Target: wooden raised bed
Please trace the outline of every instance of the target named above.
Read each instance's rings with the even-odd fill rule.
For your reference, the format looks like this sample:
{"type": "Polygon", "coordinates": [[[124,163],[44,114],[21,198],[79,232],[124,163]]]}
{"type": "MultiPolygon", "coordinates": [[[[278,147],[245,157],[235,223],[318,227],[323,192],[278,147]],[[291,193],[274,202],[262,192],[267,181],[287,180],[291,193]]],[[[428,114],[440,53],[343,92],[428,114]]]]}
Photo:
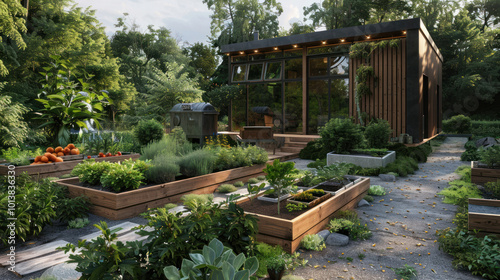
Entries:
{"type": "Polygon", "coordinates": [[[479,163],[477,162],[471,162],[471,182],[475,184],[483,185],[488,182],[497,182],[497,180],[500,180],[500,169],[495,169],[479,167],[479,163]]]}
{"type": "Polygon", "coordinates": [[[92,204],[90,212],[96,215],[108,218],[112,220],[120,220],[136,216],[146,211],[151,208],[161,207],[168,203],[178,203],[183,195],[190,193],[197,194],[204,194],[213,193],[220,184],[234,182],[265,174],[261,171],[265,168],[265,164],[248,167],[242,167],[210,174],[167,183],[119,193],[108,192],[75,185],[79,183],[78,178],[72,178],[55,181],[68,188],[70,196],[74,197],[83,195],[87,196],[92,204]]]}
{"type": "Polygon", "coordinates": [[[476,230],[481,230],[478,234],[479,236],[492,235],[490,234],[500,235],[500,200],[486,199],[469,199],[468,227],[469,231],[476,230]],[[488,206],[482,208],[473,206],[488,206]]]}
{"type": "MultiPolygon", "coordinates": [[[[83,159],[78,160],[74,160],[58,163],[51,163],[34,165],[20,166],[16,166],[15,169],[16,176],[20,175],[25,172],[26,172],[33,177],[39,178],[54,177],[59,177],[62,175],[69,174],[77,164],[82,163],[83,159]]],[[[116,156],[112,157],[100,158],[94,158],[97,162],[101,161],[116,162],[122,161],[128,159],[136,159],[140,157],[140,154],[127,154],[129,155],[116,156]]],[[[7,175],[9,170],[7,165],[0,165],[0,175],[7,175]]]]}
{"type": "MultiPolygon", "coordinates": [[[[300,247],[300,242],[305,235],[310,234],[315,234],[324,228],[329,222],[331,218],[340,210],[352,209],[356,207],[358,202],[366,195],[370,186],[370,178],[363,178],[361,181],[349,188],[341,190],[337,194],[297,217],[291,220],[283,219],[270,216],[252,213],[247,213],[257,216],[258,220],[258,232],[257,239],[258,241],[274,245],[280,245],[286,251],[290,253],[294,252],[300,247]]],[[[239,203],[246,202],[248,198],[239,201],[239,203]]]]}

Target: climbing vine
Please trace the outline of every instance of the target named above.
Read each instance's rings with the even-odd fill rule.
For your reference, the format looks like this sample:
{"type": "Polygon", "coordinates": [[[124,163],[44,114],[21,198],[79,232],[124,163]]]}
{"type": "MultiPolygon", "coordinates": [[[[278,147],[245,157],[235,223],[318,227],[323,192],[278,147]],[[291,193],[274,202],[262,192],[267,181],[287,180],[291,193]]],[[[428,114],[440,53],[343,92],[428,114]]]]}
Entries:
{"type": "Polygon", "coordinates": [[[361,58],[365,61],[356,69],[355,86],[355,101],[357,113],[358,118],[361,125],[364,125],[363,119],[361,114],[360,105],[361,97],[367,95],[371,95],[372,93],[368,84],[369,79],[373,76],[375,81],[377,81],[378,77],[374,76],[374,70],[372,66],[369,66],[371,55],[376,48],[384,48],[388,45],[393,48],[399,47],[400,39],[395,39],[391,40],[384,40],[373,42],[364,42],[354,43],[351,47],[350,54],[350,58],[361,58]]]}

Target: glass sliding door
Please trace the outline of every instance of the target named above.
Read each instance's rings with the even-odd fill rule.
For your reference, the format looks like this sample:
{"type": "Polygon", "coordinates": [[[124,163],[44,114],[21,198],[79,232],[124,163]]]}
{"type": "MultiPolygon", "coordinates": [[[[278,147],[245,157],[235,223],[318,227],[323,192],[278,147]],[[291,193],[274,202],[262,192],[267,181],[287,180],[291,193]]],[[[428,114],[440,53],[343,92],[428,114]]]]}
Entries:
{"type": "Polygon", "coordinates": [[[325,125],[328,120],[329,115],[328,104],[328,91],[329,89],[328,84],[328,80],[310,80],[308,86],[308,134],[318,134],[318,128],[325,125]]]}
{"type": "Polygon", "coordinates": [[[294,81],[290,82],[285,82],[284,101],[284,112],[285,110],[284,119],[284,123],[285,133],[289,133],[302,134],[303,125],[302,116],[303,118],[302,109],[303,104],[302,95],[302,82],[298,81],[294,81]]]}
{"type": "Polygon", "coordinates": [[[282,133],[283,127],[283,113],[282,90],[282,82],[276,83],[254,84],[249,85],[249,92],[248,121],[248,125],[253,126],[268,126],[273,127],[273,132],[282,133]]]}

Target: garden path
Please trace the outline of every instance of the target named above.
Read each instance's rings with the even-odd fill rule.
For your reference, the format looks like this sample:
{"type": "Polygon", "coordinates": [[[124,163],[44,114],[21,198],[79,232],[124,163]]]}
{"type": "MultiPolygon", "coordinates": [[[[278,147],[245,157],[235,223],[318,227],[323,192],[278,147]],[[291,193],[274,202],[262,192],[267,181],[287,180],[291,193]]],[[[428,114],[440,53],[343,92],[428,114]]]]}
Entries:
{"type": "MultiPolygon", "coordinates": [[[[456,211],[456,206],[443,203],[441,197],[436,194],[447,186],[448,182],[459,177],[453,171],[459,166],[471,162],[461,162],[460,157],[467,138],[452,138],[448,137],[440,147],[436,147],[426,163],[419,164],[419,170],[407,177],[399,177],[396,182],[385,183],[377,177],[370,177],[372,185],[383,185],[387,191],[387,196],[375,197],[375,201],[368,206],[357,208],[358,214],[363,223],[367,224],[374,235],[367,241],[350,241],[349,245],[342,247],[333,247],[329,246],[321,252],[307,251],[301,251],[302,255],[309,261],[307,266],[299,268],[292,274],[309,279],[321,280],[332,279],[398,279],[391,268],[400,268],[407,264],[416,268],[418,279],[482,279],[471,275],[469,271],[463,271],[453,268],[451,257],[438,249],[436,230],[453,227],[452,220],[456,211]],[[359,254],[365,254],[363,261],[358,258],[359,254]],[[349,257],[354,260],[339,259],[349,257]]],[[[300,160],[294,160],[301,166],[300,160]]]]}

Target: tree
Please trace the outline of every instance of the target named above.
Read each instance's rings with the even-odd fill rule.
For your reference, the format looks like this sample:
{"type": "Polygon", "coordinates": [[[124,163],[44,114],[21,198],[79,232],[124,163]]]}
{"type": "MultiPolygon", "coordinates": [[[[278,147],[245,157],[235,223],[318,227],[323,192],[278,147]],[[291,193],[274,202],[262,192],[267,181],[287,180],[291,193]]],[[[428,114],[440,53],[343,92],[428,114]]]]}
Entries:
{"type": "Polygon", "coordinates": [[[314,32],[314,29],[312,25],[309,25],[302,22],[293,22],[289,30],[285,30],[284,28],[281,28],[279,33],[279,37],[283,37],[293,35],[309,33],[314,32]]]}
{"type": "Polygon", "coordinates": [[[310,19],[313,27],[324,27],[327,29],[335,29],[343,27],[354,26],[360,25],[369,19],[370,1],[366,0],[325,0],[320,3],[314,3],[308,7],[304,7],[304,12],[305,20],[310,19]]]}
{"type": "Polygon", "coordinates": [[[9,0],[4,1],[0,2],[0,34],[2,34],[0,37],[0,76],[6,76],[9,72],[3,61],[6,58],[10,60],[15,64],[17,64],[16,53],[14,45],[19,49],[26,49],[26,44],[23,39],[21,33],[26,32],[26,29],[24,16],[26,15],[27,11],[21,4],[19,1],[9,0]],[[10,40],[4,43],[3,37],[4,36],[10,40]]]}
{"type": "MultiPolygon", "coordinates": [[[[8,146],[19,147],[24,140],[27,136],[28,127],[27,123],[23,119],[23,115],[30,110],[22,105],[17,103],[12,103],[11,96],[0,96],[0,146],[8,146]]],[[[0,83],[0,92],[3,87],[3,83],[0,83]]]]}
{"type": "Polygon", "coordinates": [[[402,19],[407,18],[407,16],[411,11],[411,7],[408,1],[402,0],[373,0],[370,5],[373,9],[371,13],[372,14],[372,18],[371,22],[378,23],[385,21],[390,21],[402,19]]]}
{"type": "MultiPolygon", "coordinates": [[[[209,86],[211,82],[210,80],[216,69],[217,65],[216,51],[211,47],[202,43],[195,43],[195,44],[185,49],[185,54],[190,58],[189,67],[193,68],[192,72],[197,74],[198,78],[198,82],[201,89],[206,90],[209,86]]],[[[196,78],[195,75],[191,75],[191,78],[196,78]]]]}
{"type": "Polygon", "coordinates": [[[490,27],[496,25],[500,22],[500,0],[475,0],[471,3],[467,3],[466,7],[472,20],[476,20],[481,22],[480,30],[484,31],[486,27],[490,27]]]}

